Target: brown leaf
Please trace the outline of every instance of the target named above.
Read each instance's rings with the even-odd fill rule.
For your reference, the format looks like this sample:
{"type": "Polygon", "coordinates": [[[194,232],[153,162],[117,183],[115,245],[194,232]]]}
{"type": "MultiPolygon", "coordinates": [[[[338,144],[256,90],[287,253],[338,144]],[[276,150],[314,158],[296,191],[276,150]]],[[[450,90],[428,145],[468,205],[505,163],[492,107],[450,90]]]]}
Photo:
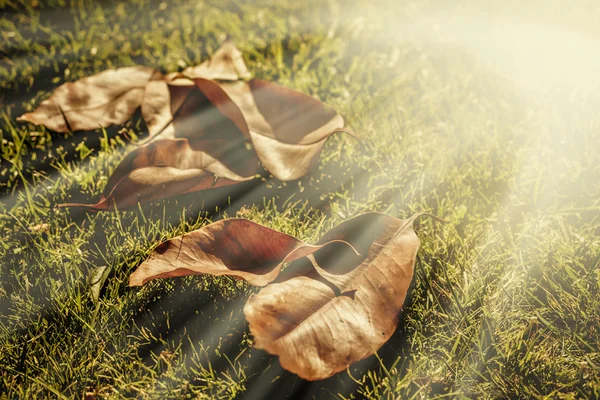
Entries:
{"type": "Polygon", "coordinates": [[[137,148],[122,161],[111,176],[99,201],[95,204],[64,203],[58,207],[67,207],[80,206],[95,211],[111,210],[116,206],[121,209],[133,206],[140,202],[147,202],[166,198],[177,195],[222,187],[249,180],[254,178],[258,165],[258,160],[253,152],[245,148],[244,140],[233,141],[225,139],[210,139],[192,142],[185,139],[163,139],[137,148]]]}
{"type": "Polygon", "coordinates": [[[185,95],[174,123],[176,127],[177,138],[163,138],[138,147],[129,154],[117,167],[107,182],[103,195],[97,203],[92,205],[73,203],[62,204],[58,207],[85,207],[93,211],[104,211],[112,209],[116,206],[121,209],[133,206],[140,202],[148,202],[178,195],[226,186],[253,179],[259,166],[255,152],[246,148],[248,129],[240,111],[223,92],[214,81],[198,79],[185,95]]]}
{"type": "Polygon", "coordinates": [[[44,126],[58,132],[64,132],[82,130],[91,130],[116,124],[121,124],[128,120],[136,109],[140,106],[151,137],[162,130],[169,130],[169,124],[173,117],[171,110],[183,101],[185,89],[175,94],[169,92],[168,83],[184,77],[223,80],[233,80],[249,78],[250,74],[239,51],[232,42],[226,40],[210,59],[197,66],[189,66],[181,73],[173,73],[166,76],[151,68],[141,66],[112,69],[72,82],[63,84],[46,100],[40,103],[35,111],[18,117],[17,121],[25,121],[44,126]]]}
{"type": "Polygon", "coordinates": [[[171,120],[172,124],[168,125],[156,138],[172,137],[187,137],[192,139],[197,132],[191,133],[182,128],[193,120],[195,125],[201,124],[207,118],[205,114],[210,107],[204,108],[196,101],[190,101],[189,97],[196,89],[201,91],[212,104],[228,115],[250,139],[259,158],[264,167],[277,178],[284,181],[298,179],[304,175],[314,166],[326,141],[333,133],[341,131],[352,133],[343,127],[344,123],[342,117],[319,101],[307,95],[258,79],[253,79],[248,82],[243,81],[218,83],[204,79],[185,80],[180,78],[166,84],[172,100],[170,113],[161,113],[162,121],[171,120]]]}
{"type": "Polygon", "coordinates": [[[404,221],[378,213],[369,213],[344,222],[325,235],[319,243],[335,240],[343,240],[355,247],[362,256],[357,257],[343,246],[328,246],[306,259],[301,259],[289,265],[277,280],[249,299],[244,309],[256,347],[264,349],[271,354],[279,356],[282,367],[308,380],[317,380],[329,377],[356,362],[375,353],[390,337],[396,329],[398,317],[411,282],[419,241],[411,226],[416,216],[404,221]]]}
{"type": "Polygon", "coordinates": [[[329,242],[318,245],[309,245],[291,236],[244,219],[229,219],[219,221],[182,236],[167,241],[158,246],[146,261],[140,265],[130,277],[129,286],[142,285],[153,279],[201,274],[222,275],[232,276],[244,279],[253,285],[264,286],[277,277],[284,263],[299,259],[337,241],[329,242]]]}
{"type": "Polygon", "coordinates": [[[43,101],[34,112],[24,114],[16,120],[29,122],[39,125],[43,125],[55,131],[60,132],[83,130],[90,130],[115,124],[121,124],[128,120],[142,102],[146,85],[150,82],[163,79],[162,74],[149,67],[137,66],[106,70],[95,75],[61,85],[48,99],[43,101]]]}
{"type": "Polygon", "coordinates": [[[230,42],[226,42],[213,56],[210,60],[197,67],[189,67],[180,74],[170,75],[163,81],[151,82],[147,89],[142,111],[150,133],[148,140],[172,137],[184,137],[193,138],[186,129],[181,129],[182,121],[188,121],[187,125],[200,124],[206,118],[204,108],[197,102],[188,98],[197,88],[219,109],[228,104],[230,111],[220,110],[229,116],[250,139],[263,166],[278,179],[286,181],[300,178],[313,167],[328,137],[337,131],[352,132],[343,129],[344,122],[342,117],[319,101],[309,96],[257,78],[246,82],[238,79],[249,77],[249,73],[237,48],[230,42]],[[236,105],[239,111],[233,110],[236,105]]]}
{"type": "Polygon", "coordinates": [[[319,101],[309,96],[257,78],[247,82],[222,83],[221,86],[229,96],[240,108],[248,125],[252,142],[263,167],[277,178],[284,181],[298,179],[307,173],[314,166],[327,139],[334,133],[340,131],[351,132],[343,129],[344,122],[342,117],[319,101]]]}

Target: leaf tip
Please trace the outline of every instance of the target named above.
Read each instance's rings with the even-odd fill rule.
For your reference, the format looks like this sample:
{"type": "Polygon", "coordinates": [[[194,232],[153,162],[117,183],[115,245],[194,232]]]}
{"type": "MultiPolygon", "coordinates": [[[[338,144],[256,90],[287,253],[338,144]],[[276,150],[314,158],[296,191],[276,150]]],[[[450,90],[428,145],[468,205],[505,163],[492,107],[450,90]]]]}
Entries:
{"type": "Polygon", "coordinates": [[[137,273],[138,271],[137,269],[135,272],[131,274],[129,278],[128,287],[130,287],[143,286],[144,282],[142,277],[137,273]]]}

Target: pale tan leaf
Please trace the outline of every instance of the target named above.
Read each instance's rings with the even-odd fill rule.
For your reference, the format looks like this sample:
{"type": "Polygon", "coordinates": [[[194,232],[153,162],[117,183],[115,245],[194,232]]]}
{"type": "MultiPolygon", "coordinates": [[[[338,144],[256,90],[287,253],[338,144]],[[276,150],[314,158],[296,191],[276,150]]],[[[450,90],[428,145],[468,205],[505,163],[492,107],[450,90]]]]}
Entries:
{"type": "Polygon", "coordinates": [[[48,99],[41,102],[35,111],[23,115],[16,120],[29,122],[39,125],[43,125],[55,131],[60,132],[83,130],[90,130],[115,124],[121,124],[128,120],[142,102],[146,85],[151,81],[163,79],[162,74],[149,67],[137,66],[106,70],[95,75],[61,85],[48,99]]]}

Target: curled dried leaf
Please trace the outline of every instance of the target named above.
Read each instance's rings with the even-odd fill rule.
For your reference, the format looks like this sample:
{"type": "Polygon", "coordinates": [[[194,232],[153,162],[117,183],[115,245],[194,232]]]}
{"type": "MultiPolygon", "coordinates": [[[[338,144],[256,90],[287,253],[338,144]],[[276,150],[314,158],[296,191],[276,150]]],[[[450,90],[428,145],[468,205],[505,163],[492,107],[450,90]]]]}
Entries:
{"type": "Polygon", "coordinates": [[[206,79],[196,79],[192,80],[178,79],[166,84],[172,100],[171,110],[164,119],[173,121],[154,138],[175,137],[187,137],[191,139],[197,138],[197,133],[186,130],[184,121],[194,120],[197,126],[207,119],[204,114],[203,107],[194,97],[198,91],[224,114],[228,115],[251,141],[258,156],[265,169],[279,179],[284,181],[298,179],[307,173],[314,166],[327,139],[334,133],[341,131],[351,132],[343,129],[344,122],[342,117],[319,101],[311,97],[271,83],[254,78],[248,82],[241,81],[217,83],[206,79]]]}
{"type": "Polygon", "coordinates": [[[222,275],[238,277],[258,286],[264,286],[277,277],[284,263],[296,260],[311,254],[336,241],[319,245],[309,245],[291,236],[244,219],[228,219],[211,224],[192,232],[165,242],[158,246],[146,261],[139,266],[130,278],[130,286],[142,285],[153,279],[201,274],[222,275]]]}
{"type": "Polygon", "coordinates": [[[263,167],[277,178],[284,181],[298,179],[307,173],[314,166],[327,139],[334,133],[342,130],[344,122],[342,117],[319,101],[309,96],[269,82],[254,78],[248,82],[221,83],[222,87],[234,103],[238,105],[247,122],[252,142],[263,167]]]}
{"type": "Polygon", "coordinates": [[[350,244],[359,251],[362,257],[357,257],[341,246],[331,246],[293,263],[271,284],[249,299],[244,309],[256,347],[279,356],[282,367],[308,380],[318,380],[327,378],[356,362],[375,353],[390,337],[396,329],[399,314],[411,282],[419,241],[412,227],[413,218],[405,221],[377,213],[369,213],[344,222],[324,236],[322,241],[342,240],[350,244]]]}
{"type": "Polygon", "coordinates": [[[173,117],[170,111],[182,101],[181,93],[170,94],[167,83],[176,80],[180,77],[201,78],[219,80],[234,80],[250,78],[250,74],[239,51],[232,42],[226,40],[210,59],[197,66],[189,66],[181,73],[173,73],[166,76],[152,68],[140,66],[111,69],[76,81],[63,84],[46,100],[40,103],[36,110],[18,117],[17,121],[25,121],[44,126],[58,132],[89,130],[121,124],[127,121],[138,107],[142,106],[142,114],[147,124],[151,137],[163,129],[167,129],[173,117]]]}
{"type": "Polygon", "coordinates": [[[186,139],[165,139],[139,147],[133,151],[120,163],[111,176],[99,201],[95,204],[66,203],[58,207],[84,207],[94,211],[107,211],[116,207],[123,209],[142,203],[166,198],[178,195],[227,186],[253,179],[258,167],[258,161],[254,153],[245,147],[245,142],[242,138],[237,140],[219,139],[209,139],[191,142],[186,139]]]}

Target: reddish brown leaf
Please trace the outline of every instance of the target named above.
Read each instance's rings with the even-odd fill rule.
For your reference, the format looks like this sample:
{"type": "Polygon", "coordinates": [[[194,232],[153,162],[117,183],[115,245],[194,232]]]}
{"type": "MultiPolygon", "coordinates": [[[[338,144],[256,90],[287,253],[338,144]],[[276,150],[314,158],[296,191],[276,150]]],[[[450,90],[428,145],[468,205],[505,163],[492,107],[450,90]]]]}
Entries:
{"type": "Polygon", "coordinates": [[[133,206],[140,202],[147,202],[187,193],[226,186],[254,178],[259,163],[253,152],[245,148],[243,137],[237,140],[223,139],[208,139],[191,142],[186,139],[164,139],[141,146],[130,153],[119,165],[111,176],[98,203],[92,205],[71,203],[62,204],[58,207],[80,206],[95,211],[111,210],[116,206],[121,209],[133,206]]]}
{"type": "Polygon", "coordinates": [[[229,219],[214,223],[187,234],[167,241],[158,246],[146,261],[140,265],[130,278],[130,286],[142,285],[153,279],[201,274],[222,275],[232,276],[244,279],[253,285],[264,286],[277,277],[284,263],[299,259],[337,241],[315,245],[309,245],[289,235],[278,232],[266,227],[244,219],[229,219]]]}
{"type": "Polygon", "coordinates": [[[390,337],[396,329],[398,318],[412,278],[419,241],[412,227],[415,216],[405,221],[381,214],[369,213],[352,219],[341,224],[325,235],[320,243],[336,239],[345,241],[355,247],[362,256],[357,257],[342,246],[329,246],[310,256],[310,260],[302,259],[291,264],[277,280],[249,299],[244,309],[256,347],[279,356],[282,367],[308,380],[317,380],[329,377],[377,351],[390,337]]]}
{"type": "Polygon", "coordinates": [[[59,87],[48,99],[43,101],[34,112],[27,113],[16,119],[46,126],[54,131],[61,132],[84,130],[90,130],[115,124],[121,124],[128,120],[134,111],[139,107],[142,102],[146,85],[150,82],[163,79],[163,75],[151,68],[138,66],[112,69],[87,77],[75,82],[66,83],[59,87]]]}

